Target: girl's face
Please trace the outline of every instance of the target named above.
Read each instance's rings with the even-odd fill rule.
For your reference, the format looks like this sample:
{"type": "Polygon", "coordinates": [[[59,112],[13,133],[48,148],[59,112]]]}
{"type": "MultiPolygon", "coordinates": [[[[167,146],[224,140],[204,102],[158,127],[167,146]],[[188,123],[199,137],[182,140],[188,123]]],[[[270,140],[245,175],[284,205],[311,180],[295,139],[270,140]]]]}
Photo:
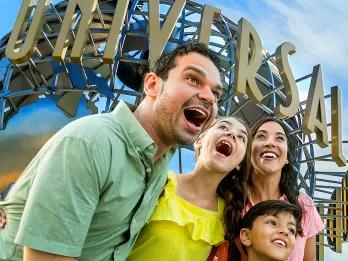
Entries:
{"type": "Polygon", "coordinates": [[[288,163],[287,159],[288,147],[287,142],[287,138],[283,128],[276,122],[270,121],[262,124],[258,129],[252,141],[251,148],[251,161],[254,173],[262,174],[266,175],[275,173],[277,174],[281,174],[281,171],[284,165],[288,163]]]}
{"type": "Polygon", "coordinates": [[[197,163],[214,172],[218,172],[226,174],[228,173],[239,165],[243,159],[246,153],[248,138],[247,131],[244,125],[233,117],[228,117],[220,120],[207,130],[205,134],[197,140],[196,145],[200,149],[197,161],[197,163]]]}

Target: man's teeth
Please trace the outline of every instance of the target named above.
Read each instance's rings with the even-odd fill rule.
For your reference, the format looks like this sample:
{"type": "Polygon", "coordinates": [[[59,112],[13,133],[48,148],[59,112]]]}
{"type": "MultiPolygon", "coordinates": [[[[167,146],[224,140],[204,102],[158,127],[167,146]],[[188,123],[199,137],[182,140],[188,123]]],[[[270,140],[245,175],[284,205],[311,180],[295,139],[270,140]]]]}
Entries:
{"type": "Polygon", "coordinates": [[[282,240],[276,239],[278,240],[274,240],[273,242],[281,245],[285,247],[286,247],[286,243],[282,240]]]}
{"type": "Polygon", "coordinates": [[[270,152],[266,152],[262,154],[263,157],[272,158],[277,158],[277,155],[274,153],[270,152]]]}
{"type": "Polygon", "coordinates": [[[192,108],[189,110],[193,110],[198,112],[204,116],[205,118],[207,116],[205,111],[202,110],[197,108],[192,108]]]}

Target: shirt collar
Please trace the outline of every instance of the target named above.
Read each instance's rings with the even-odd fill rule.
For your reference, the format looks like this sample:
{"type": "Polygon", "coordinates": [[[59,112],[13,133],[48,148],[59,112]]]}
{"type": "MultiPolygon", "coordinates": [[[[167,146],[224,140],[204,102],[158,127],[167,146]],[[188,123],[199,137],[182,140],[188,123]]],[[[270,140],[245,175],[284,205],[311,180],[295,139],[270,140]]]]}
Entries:
{"type": "Polygon", "coordinates": [[[124,101],[120,101],[116,107],[111,113],[116,116],[117,116],[117,120],[121,123],[121,126],[125,132],[130,138],[136,149],[140,151],[149,150],[155,153],[157,149],[157,146],[143,127],[133,114],[124,101]]]}

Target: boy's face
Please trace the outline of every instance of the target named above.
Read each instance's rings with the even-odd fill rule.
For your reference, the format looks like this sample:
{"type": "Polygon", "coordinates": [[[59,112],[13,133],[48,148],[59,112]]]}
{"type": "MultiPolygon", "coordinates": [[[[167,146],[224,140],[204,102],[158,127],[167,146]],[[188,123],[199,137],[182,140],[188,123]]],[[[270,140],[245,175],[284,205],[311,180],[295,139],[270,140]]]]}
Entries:
{"type": "Polygon", "coordinates": [[[285,212],[281,212],[275,215],[265,215],[257,217],[253,223],[251,231],[250,229],[243,228],[240,233],[240,237],[243,245],[246,246],[249,260],[274,260],[281,261],[286,260],[295,246],[296,226],[296,222],[294,217],[291,213],[285,212]]]}

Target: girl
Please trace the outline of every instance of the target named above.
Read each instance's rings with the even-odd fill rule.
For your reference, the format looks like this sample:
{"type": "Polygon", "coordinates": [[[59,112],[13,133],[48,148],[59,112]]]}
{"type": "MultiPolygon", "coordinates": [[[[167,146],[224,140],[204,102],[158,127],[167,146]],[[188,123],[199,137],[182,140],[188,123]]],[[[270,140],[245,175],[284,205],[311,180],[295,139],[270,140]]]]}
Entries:
{"type": "Polygon", "coordinates": [[[132,261],[181,260],[207,260],[212,247],[223,241],[225,236],[229,239],[234,238],[238,233],[239,222],[241,221],[241,213],[246,201],[246,182],[248,178],[248,171],[249,162],[248,157],[249,137],[247,127],[238,119],[231,117],[217,119],[205,132],[203,132],[194,144],[197,162],[193,171],[182,175],[176,175],[172,172],[168,172],[168,181],[165,187],[163,196],[159,200],[158,204],[149,222],[143,229],[128,260],[132,261]]]}

